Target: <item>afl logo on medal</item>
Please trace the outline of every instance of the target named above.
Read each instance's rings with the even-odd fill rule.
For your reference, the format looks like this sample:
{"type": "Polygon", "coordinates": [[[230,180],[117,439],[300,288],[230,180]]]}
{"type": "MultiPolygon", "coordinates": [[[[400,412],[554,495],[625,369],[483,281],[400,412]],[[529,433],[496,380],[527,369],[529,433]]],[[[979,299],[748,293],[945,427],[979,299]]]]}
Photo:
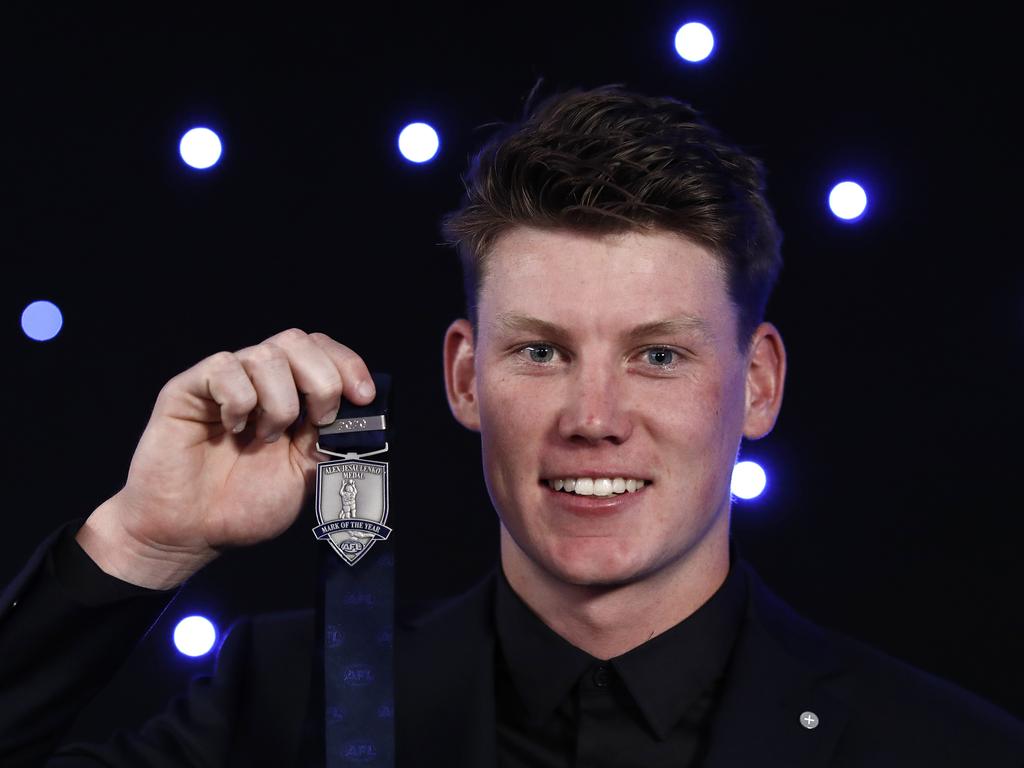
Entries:
{"type": "Polygon", "coordinates": [[[388,512],[388,464],[384,462],[346,459],[320,463],[318,467],[316,494],[316,514],[319,525],[312,530],[318,540],[326,540],[337,554],[351,566],[359,561],[377,541],[387,540],[392,530],[385,525],[388,512]]]}

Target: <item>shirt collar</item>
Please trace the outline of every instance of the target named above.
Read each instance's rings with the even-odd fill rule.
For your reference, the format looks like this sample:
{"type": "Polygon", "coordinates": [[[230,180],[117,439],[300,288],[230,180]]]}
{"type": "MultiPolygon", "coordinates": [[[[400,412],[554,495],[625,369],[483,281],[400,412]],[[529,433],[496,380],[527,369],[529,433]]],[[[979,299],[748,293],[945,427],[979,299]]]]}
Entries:
{"type": "MultiPolygon", "coordinates": [[[[626,653],[606,662],[621,679],[649,725],[659,739],[664,739],[705,691],[717,685],[723,675],[743,618],[748,587],[737,564],[738,553],[734,542],[729,538],[730,567],[726,579],[716,592],[691,615],[668,630],[626,653]]],[[[568,695],[583,673],[601,662],[568,642],[543,623],[513,590],[499,567],[495,608],[499,645],[510,676],[532,722],[542,723],[568,695]]]]}

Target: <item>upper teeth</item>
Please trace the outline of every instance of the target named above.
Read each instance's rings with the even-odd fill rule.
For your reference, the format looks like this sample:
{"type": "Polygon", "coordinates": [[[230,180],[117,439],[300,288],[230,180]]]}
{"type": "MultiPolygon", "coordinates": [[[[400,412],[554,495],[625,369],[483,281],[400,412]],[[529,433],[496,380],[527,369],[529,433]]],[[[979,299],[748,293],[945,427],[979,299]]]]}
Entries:
{"type": "Polygon", "coordinates": [[[641,479],[625,479],[621,477],[611,478],[598,478],[581,477],[577,478],[550,479],[546,482],[554,490],[558,491],[562,490],[580,495],[586,495],[605,496],[627,492],[631,493],[644,487],[645,481],[641,479]]]}

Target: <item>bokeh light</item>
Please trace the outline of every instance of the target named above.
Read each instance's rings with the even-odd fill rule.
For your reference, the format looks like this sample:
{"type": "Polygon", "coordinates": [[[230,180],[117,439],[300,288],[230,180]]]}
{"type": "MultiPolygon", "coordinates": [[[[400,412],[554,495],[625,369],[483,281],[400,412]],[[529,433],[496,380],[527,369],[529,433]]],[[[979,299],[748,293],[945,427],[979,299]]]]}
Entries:
{"type": "Polygon", "coordinates": [[[867,205],[867,195],[863,187],[856,182],[847,180],[836,184],[832,189],[829,195],[829,208],[835,216],[846,221],[852,221],[861,217],[865,212],[867,205]]]}
{"type": "Polygon", "coordinates": [[[217,635],[216,628],[210,620],[202,616],[194,615],[180,620],[174,630],[173,637],[174,645],[180,653],[192,657],[202,656],[210,652],[216,643],[217,635]]]}
{"type": "Polygon", "coordinates": [[[32,301],[26,306],[21,315],[21,326],[24,333],[30,338],[36,341],[48,341],[57,336],[63,326],[63,318],[60,309],[52,302],[45,300],[32,301]]]}
{"type": "Polygon", "coordinates": [[[437,155],[439,148],[439,138],[437,132],[430,125],[420,122],[408,124],[400,133],[398,139],[399,152],[408,160],[415,163],[422,163],[430,161],[437,155]]]}
{"type": "Polygon", "coordinates": [[[199,170],[205,170],[215,165],[222,156],[222,144],[218,135],[210,129],[205,127],[196,127],[186,132],[180,140],[179,149],[183,161],[192,168],[199,170]]]}
{"type": "Polygon", "coordinates": [[[675,36],[675,48],[679,56],[687,61],[695,63],[706,60],[712,53],[715,43],[714,36],[710,28],[700,22],[689,22],[678,29],[675,36]]]}
{"type": "Polygon", "coordinates": [[[760,465],[750,460],[736,463],[733,470],[731,484],[731,490],[732,494],[742,499],[748,500],[760,496],[766,488],[767,478],[765,471],[760,465]]]}

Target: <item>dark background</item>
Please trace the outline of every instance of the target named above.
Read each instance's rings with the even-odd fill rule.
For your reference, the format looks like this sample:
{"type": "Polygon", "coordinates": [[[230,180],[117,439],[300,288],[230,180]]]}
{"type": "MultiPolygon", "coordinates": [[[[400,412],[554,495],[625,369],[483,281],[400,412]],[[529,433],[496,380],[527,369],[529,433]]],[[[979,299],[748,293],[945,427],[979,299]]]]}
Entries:
{"type": "MultiPolygon", "coordinates": [[[[496,520],[480,476],[478,438],[455,425],[444,404],[440,340],[446,324],[461,311],[461,285],[455,255],[439,245],[438,218],[458,204],[467,156],[489,135],[481,124],[516,118],[535,79],[544,76],[543,92],[612,82],[689,101],[769,167],[769,192],[785,235],[786,266],[769,314],[783,332],[791,359],[785,406],[773,435],[743,449],[770,471],[767,495],[734,505],[734,536],[767,582],[804,614],[1024,714],[1020,544],[1024,528],[1018,494],[1023,272],[1015,224],[1019,217],[1019,148],[1009,105],[1019,97],[1011,23],[981,3],[949,13],[856,3],[813,12],[774,3],[520,3],[501,7],[448,3],[346,5],[343,14],[295,6],[227,11],[200,5],[138,5],[132,13],[7,2],[0,17],[2,306],[5,504],[0,580],[12,578],[41,538],[69,518],[84,516],[119,487],[155,396],[166,379],[216,350],[241,348],[290,326],[329,332],[396,377],[401,443],[395,466],[404,501],[392,508],[401,592],[409,600],[461,591],[496,561],[496,520]],[[197,123],[216,128],[226,145],[221,165],[203,174],[187,169],[176,155],[179,136],[197,123]],[[398,130],[413,119],[431,121],[442,137],[441,154],[425,167],[406,164],[394,149],[398,130]],[[694,67],[677,58],[671,44],[676,27],[695,17],[713,26],[719,44],[710,63],[694,67]],[[854,226],[833,220],[824,203],[831,184],[848,176],[861,180],[871,197],[868,215],[854,226]],[[18,329],[21,309],[37,297],[54,300],[64,312],[65,329],[50,343],[31,342],[18,329]]],[[[169,649],[175,620],[200,609],[224,628],[243,613],[312,606],[315,547],[312,510],[276,542],[231,553],[191,580],[77,732],[102,738],[110,723],[138,723],[213,660],[186,661],[169,649]]]]}

